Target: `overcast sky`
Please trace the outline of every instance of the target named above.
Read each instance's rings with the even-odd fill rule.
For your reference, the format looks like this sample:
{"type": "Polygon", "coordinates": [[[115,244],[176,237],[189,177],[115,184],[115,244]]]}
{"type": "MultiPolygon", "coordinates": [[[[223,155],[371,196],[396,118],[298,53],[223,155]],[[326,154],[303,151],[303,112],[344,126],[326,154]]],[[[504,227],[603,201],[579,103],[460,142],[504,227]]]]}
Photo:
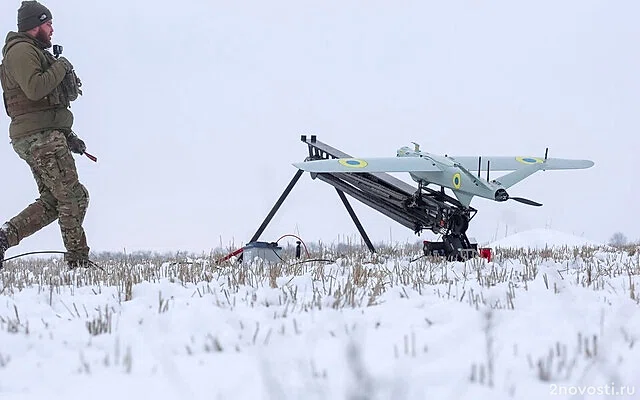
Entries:
{"type": "MultiPolygon", "coordinates": [[[[52,0],[45,3],[54,15],[54,43],[61,44],[83,82],[84,96],[74,103],[75,130],[98,160],[97,165],[84,157],[76,157],[80,178],[92,195],[85,225],[91,250],[207,251],[220,245],[241,245],[249,240],[294,174],[293,162],[302,161],[308,152],[299,135],[310,134],[354,156],[394,156],[397,148],[418,141],[424,151],[455,155],[543,155],[547,146],[551,157],[592,159],[596,166],[587,170],[541,172],[510,189],[511,195],[527,197],[545,204],[540,209],[513,202],[501,203],[475,198],[471,205],[479,209],[468,234],[482,241],[531,228],[548,227],[605,242],[618,230],[633,240],[640,238],[636,213],[640,102],[638,1],[488,1],[311,1],[106,1],[52,0]]],[[[273,241],[285,233],[297,233],[306,241],[334,242],[340,237],[358,238],[358,233],[332,187],[305,174],[260,239],[273,241]]],[[[0,220],[9,219],[38,196],[27,165],[15,154],[8,141],[8,116],[0,116],[6,139],[0,142],[0,166],[4,172],[0,220]]],[[[373,241],[432,239],[428,232],[419,238],[406,228],[354,201],[354,207],[373,241]]],[[[63,249],[56,222],[9,252],[63,249]]],[[[0,21],[5,32],[16,29],[17,0],[0,3],[0,21]]]]}

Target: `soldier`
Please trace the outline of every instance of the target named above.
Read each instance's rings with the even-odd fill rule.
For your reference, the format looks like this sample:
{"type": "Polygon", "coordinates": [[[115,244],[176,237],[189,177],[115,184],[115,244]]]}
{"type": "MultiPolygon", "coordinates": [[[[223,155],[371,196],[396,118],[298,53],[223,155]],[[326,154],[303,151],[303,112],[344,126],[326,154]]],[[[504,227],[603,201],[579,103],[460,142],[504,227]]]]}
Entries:
{"type": "Polygon", "coordinates": [[[7,248],[18,245],[21,240],[33,234],[57,219],[66,251],[65,260],[70,268],[89,265],[87,240],[82,226],[89,201],[88,191],[79,181],[74,159],[72,153],[83,154],[86,148],[85,143],[72,131],[73,115],[69,109],[71,102],[78,97],[80,84],[70,62],[64,57],[55,58],[47,49],[52,46],[51,39],[53,32],[52,15],[48,8],[36,1],[23,1],[17,13],[18,32],[8,32],[2,53],[3,57],[0,67],[0,78],[6,112],[10,118],[9,135],[14,150],[30,167],[39,191],[39,198],[0,227],[0,269],[7,248]]]}

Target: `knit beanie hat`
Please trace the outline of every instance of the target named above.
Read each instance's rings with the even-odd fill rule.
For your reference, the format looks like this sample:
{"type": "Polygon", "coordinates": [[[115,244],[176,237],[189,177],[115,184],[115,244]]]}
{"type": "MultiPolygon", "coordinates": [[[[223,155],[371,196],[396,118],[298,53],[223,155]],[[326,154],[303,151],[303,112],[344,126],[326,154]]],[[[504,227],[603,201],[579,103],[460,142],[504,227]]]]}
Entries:
{"type": "Polygon", "coordinates": [[[33,0],[29,1],[22,1],[21,7],[18,10],[18,16],[17,20],[19,32],[24,32],[36,27],[52,19],[52,15],[48,8],[38,2],[38,1],[33,0]]]}

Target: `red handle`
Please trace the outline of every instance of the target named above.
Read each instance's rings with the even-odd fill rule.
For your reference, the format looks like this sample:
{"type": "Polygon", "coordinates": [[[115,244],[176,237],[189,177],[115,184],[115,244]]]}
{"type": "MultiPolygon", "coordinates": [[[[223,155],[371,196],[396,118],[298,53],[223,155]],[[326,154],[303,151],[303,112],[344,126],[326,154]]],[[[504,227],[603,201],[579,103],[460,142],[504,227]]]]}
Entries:
{"type": "Polygon", "coordinates": [[[97,158],[94,156],[86,152],[84,154],[90,159],[95,162],[97,162],[97,158]]]}

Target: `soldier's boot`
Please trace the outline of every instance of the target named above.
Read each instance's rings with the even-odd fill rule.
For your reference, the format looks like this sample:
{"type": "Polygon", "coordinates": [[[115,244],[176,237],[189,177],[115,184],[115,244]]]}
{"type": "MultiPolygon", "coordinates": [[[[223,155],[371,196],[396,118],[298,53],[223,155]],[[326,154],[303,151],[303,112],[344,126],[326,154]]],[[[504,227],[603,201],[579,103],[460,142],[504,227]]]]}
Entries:
{"type": "Polygon", "coordinates": [[[93,264],[88,258],[86,259],[80,259],[68,260],[67,263],[68,268],[72,270],[74,269],[81,268],[88,268],[93,266],[93,264]]]}
{"type": "Polygon", "coordinates": [[[89,251],[86,241],[86,236],[82,227],[77,227],[71,230],[65,229],[62,230],[63,236],[63,240],[67,249],[67,251],[64,256],[64,260],[70,269],[81,268],[86,268],[92,266],[92,262],[90,260],[88,255],[89,251]]]}
{"type": "Polygon", "coordinates": [[[79,256],[69,252],[65,254],[65,260],[69,269],[72,270],[80,268],[93,268],[93,267],[104,270],[99,265],[89,259],[88,256],[82,255],[79,256]]]}
{"type": "Polygon", "coordinates": [[[0,227],[0,269],[3,269],[4,257],[5,253],[7,249],[11,247],[16,246],[19,242],[15,228],[12,224],[7,222],[0,227]]]}
{"type": "Polygon", "coordinates": [[[4,229],[0,228],[0,269],[4,268],[3,267],[4,258],[5,252],[9,247],[9,243],[8,239],[7,234],[4,229]]]}
{"type": "Polygon", "coordinates": [[[64,260],[69,268],[70,269],[82,268],[86,268],[91,266],[91,262],[87,254],[83,252],[71,251],[67,251],[64,256],[64,260]]]}

